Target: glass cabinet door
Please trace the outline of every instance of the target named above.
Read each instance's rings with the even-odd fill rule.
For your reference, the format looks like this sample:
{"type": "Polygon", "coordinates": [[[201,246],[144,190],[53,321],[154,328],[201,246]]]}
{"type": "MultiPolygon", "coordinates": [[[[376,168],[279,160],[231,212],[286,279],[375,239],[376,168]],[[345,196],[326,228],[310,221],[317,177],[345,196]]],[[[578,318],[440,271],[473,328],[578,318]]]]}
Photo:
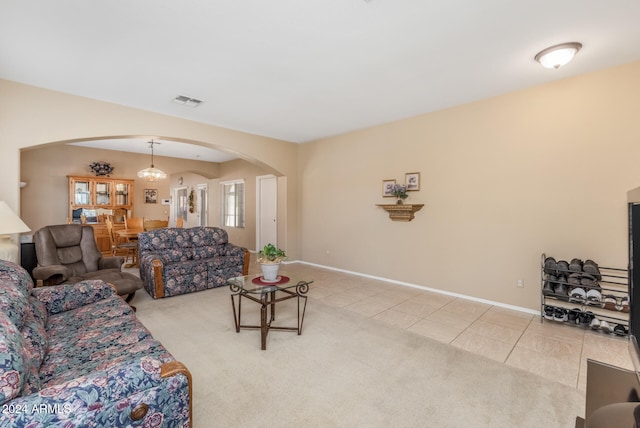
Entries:
{"type": "Polygon", "coordinates": [[[103,182],[97,181],[95,184],[96,205],[104,205],[108,206],[112,204],[111,199],[111,183],[107,182],[103,182]]]}
{"type": "Polygon", "coordinates": [[[130,193],[129,184],[123,183],[115,183],[115,205],[120,206],[126,205],[130,205],[129,199],[130,197],[130,193]]]}
{"type": "Polygon", "coordinates": [[[74,186],[74,203],[77,205],[88,205],[91,203],[90,198],[90,181],[75,181],[74,186]]]}

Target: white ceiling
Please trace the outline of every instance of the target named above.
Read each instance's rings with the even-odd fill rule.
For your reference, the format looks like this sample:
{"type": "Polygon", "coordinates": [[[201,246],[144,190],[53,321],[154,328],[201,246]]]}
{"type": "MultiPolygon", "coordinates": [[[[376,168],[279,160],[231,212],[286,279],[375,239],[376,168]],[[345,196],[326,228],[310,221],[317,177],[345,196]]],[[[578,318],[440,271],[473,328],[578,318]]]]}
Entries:
{"type": "Polygon", "coordinates": [[[416,115],[595,70],[640,60],[640,1],[634,0],[287,0],[185,0],[181,1],[131,0],[92,1],[80,0],[0,0],[0,78],[294,142],[305,142],[416,115]],[[573,62],[558,70],[544,69],[532,59],[536,53],[550,45],[577,40],[585,45],[573,62]],[[185,107],[170,101],[179,94],[204,100],[198,108],[185,107]]]}

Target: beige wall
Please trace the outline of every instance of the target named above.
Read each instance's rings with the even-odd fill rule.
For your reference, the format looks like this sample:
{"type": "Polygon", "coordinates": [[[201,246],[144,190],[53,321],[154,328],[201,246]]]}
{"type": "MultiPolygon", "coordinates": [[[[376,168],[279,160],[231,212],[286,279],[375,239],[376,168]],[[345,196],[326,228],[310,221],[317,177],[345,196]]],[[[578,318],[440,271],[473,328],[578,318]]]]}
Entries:
{"type": "Polygon", "coordinates": [[[561,81],[422,116],[303,145],[300,154],[302,255],[304,260],[539,310],[540,277],[539,266],[542,251],[558,258],[592,258],[602,265],[627,267],[627,191],[640,185],[640,121],[638,117],[640,94],[640,61],[626,66],[561,81]],[[410,223],[393,222],[377,204],[391,202],[381,197],[381,180],[394,178],[404,183],[404,173],[420,171],[422,184],[420,192],[411,192],[405,203],[425,203],[424,207],[410,223]],[[524,279],[525,288],[516,288],[517,279],[524,279]]]}
{"type": "MultiPolygon", "coordinates": [[[[0,79],[0,154],[0,182],[4,183],[0,190],[0,200],[6,201],[10,207],[20,213],[20,150],[50,143],[82,139],[137,136],[168,139],[210,146],[236,154],[241,158],[279,176],[291,177],[286,190],[287,210],[296,210],[298,205],[297,150],[296,144],[153,113],[34,87],[0,79]]],[[[298,216],[296,211],[287,216],[288,241],[285,246],[294,256],[298,257],[298,216]]]]}

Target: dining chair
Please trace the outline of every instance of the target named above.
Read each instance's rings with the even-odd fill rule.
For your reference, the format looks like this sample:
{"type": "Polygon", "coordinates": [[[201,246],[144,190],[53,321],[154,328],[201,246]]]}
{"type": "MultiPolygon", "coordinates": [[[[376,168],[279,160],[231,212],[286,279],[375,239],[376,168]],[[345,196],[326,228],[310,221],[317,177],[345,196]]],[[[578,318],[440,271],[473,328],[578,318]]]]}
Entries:
{"type": "Polygon", "coordinates": [[[144,228],[144,219],[141,217],[131,217],[129,218],[125,218],[125,228],[130,229],[138,229],[142,231],[144,228]]]}
{"type": "Polygon", "coordinates": [[[111,245],[111,252],[113,256],[123,256],[127,258],[131,256],[132,265],[137,265],[137,252],[138,246],[137,242],[126,242],[122,243],[118,242],[118,238],[115,233],[113,229],[113,224],[111,219],[105,219],[105,222],[107,229],[111,245]]]}
{"type": "Polygon", "coordinates": [[[145,218],[144,223],[144,230],[146,231],[163,228],[167,228],[168,226],[168,220],[146,220],[145,218]]]}

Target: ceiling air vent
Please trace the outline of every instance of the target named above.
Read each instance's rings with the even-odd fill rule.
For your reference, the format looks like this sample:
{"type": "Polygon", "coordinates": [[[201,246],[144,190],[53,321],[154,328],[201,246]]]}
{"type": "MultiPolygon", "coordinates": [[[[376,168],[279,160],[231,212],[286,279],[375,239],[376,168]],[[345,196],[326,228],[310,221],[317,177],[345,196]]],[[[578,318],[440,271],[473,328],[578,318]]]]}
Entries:
{"type": "Polygon", "coordinates": [[[175,97],[172,101],[177,104],[179,104],[194,108],[200,105],[203,101],[198,99],[193,98],[181,95],[175,97]]]}

